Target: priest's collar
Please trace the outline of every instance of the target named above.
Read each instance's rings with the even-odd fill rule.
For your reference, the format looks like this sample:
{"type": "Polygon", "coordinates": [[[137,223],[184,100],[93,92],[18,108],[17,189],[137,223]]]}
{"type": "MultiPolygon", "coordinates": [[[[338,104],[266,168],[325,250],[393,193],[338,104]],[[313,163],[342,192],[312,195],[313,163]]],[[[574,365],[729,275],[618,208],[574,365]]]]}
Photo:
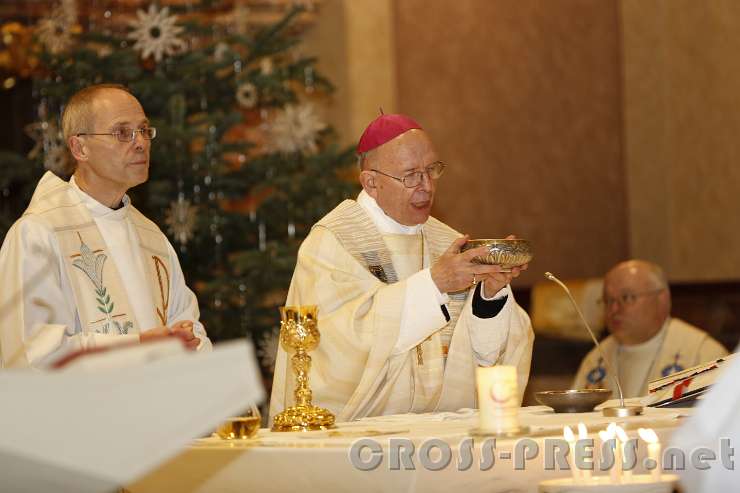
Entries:
{"type": "Polygon", "coordinates": [[[411,226],[407,226],[399,223],[385,213],[371,196],[362,190],[358,196],[357,201],[369,215],[381,233],[390,234],[418,234],[421,230],[423,224],[411,226]]]}
{"type": "Polygon", "coordinates": [[[74,176],[72,176],[69,182],[70,186],[78,193],[83,203],[90,212],[93,217],[99,217],[111,220],[121,220],[125,218],[128,212],[128,207],[130,203],[130,199],[128,195],[124,194],[120,208],[113,209],[99,202],[80,188],[76,182],[74,176]]]}

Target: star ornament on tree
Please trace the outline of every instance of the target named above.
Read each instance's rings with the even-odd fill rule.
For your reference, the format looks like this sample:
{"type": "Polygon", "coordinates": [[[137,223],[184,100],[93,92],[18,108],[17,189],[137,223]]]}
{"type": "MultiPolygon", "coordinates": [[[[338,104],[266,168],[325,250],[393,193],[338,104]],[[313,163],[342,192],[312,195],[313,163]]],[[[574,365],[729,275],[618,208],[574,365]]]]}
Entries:
{"type": "Polygon", "coordinates": [[[49,170],[60,176],[69,172],[69,157],[65,146],[54,143],[50,143],[45,149],[44,160],[44,167],[49,170]]]}
{"type": "Polygon", "coordinates": [[[72,39],[71,34],[74,30],[74,25],[76,13],[71,13],[67,8],[61,7],[53,10],[50,15],[41,19],[37,26],[37,32],[38,38],[48,52],[55,54],[61,53],[67,49],[72,45],[72,39]]]}
{"type": "Polygon", "coordinates": [[[51,122],[40,121],[24,126],[25,133],[34,140],[35,144],[27,156],[30,159],[36,159],[39,155],[43,156],[44,168],[49,170],[59,175],[64,175],[70,171],[70,159],[61,132],[58,128],[55,123],[51,122]]]}
{"type": "Polygon", "coordinates": [[[318,134],[326,128],[326,124],[318,116],[313,105],[309,103],[295,105],[286,105],[284,109],[277,114],[268,128],[270,146],[271,150],[284,153],[305,152],[314,153],[318,150],[317,143],[318,134]]]}
{"type": "Polygon", "coordinates": [[[165,7],[160,12],[153,3],[146,12],[142,10],[137,11],[138,19],[130,22],[132,29],[128,36],[129,39],[135,40],[134,49],[140,51],[142,59],[153,55],[156,62],[160,62],[164,56],[171,56],[184,52],[186,48],[186,42],[178,37],[185,28],[176,25],[177,15],[169,15],[169,8],[165,7]]]}
{"type": "Polygon", "coordinates": [[[276,327],[271,330],[264,332],[257,342],[257,354],[263,367],[271,372],[274,372],[275,363],[279,345],[279,328],[276,327]]]}
{"type": "Polygon", "coordinates": [[[165,213],[165,221],[168,230],[180,244],[185,245],[194,235],[195,226],[197,219],[197,206],[191,205],[190,201],[178,197],[179,200],[171,202],[165,213]]]}
{"type": "Polygon", "coordinates": [[[255,107],[258,101],[258,95],[257,88],[253,84],[249,83],[243,83],[238,86],[236,93],[236,98],[239,104],[243,107],[247,108],[251,108],[255,107]]]}

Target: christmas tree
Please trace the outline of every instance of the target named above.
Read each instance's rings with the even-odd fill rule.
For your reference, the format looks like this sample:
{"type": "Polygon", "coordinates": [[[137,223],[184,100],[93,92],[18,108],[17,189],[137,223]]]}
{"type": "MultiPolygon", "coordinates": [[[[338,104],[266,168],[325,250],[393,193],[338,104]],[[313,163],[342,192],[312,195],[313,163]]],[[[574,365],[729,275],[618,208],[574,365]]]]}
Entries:
{"type": "MultiPolygon", "coordinates": [[[[70,174],[69,158],[59,132],[59,119],[63,103],[80,88],[100,82],[124,84],[139,99],[158,135],[152,146],[149,182],[129,191],[134,204],[165,231],[178,252],[187,281],[199,298],[201,317],[213,341],[251,335],[265,356],[262,363],[268,368],[274,354],[279,305],[283,304],[299,245],[313,223],[343,199],[357,192],[351,178],[353,158],[351,149],[338,149],[332,129],[322,122],[312,102],[332,91],[332,85],[315,70],[315,59],[300,55],[301,33],[295,26],[304,9],[294,6],[278,21],[267,26],[231,28],[213,19],[244,15],[214,1],[169,7],[153,4],[137,10],[124,26],[90,22],[82,28],[74,0],[65,0],[36,24],[25,27],[15,23],[2,26],[19,39],[31,31],[30,51],[35,60],[31,71],[38,120],[26,128],[37,144],[28,156],[0,153],[0,237],[27,206],[33,186],[46,168],[65,178],[70,174]]],[[[106,10],[103,17],[117,14],[106,10]]]]}

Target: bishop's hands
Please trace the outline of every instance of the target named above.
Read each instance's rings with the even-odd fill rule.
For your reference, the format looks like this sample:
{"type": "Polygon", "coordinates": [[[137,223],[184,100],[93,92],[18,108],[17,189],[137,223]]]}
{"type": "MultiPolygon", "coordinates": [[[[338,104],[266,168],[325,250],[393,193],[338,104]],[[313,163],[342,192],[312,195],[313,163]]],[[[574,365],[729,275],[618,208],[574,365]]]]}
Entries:
{"type": "MultiPolygon", "coordinates": [[[[501,272],[501,266],[474,263],[473,259],[478,256],[483,256],[487,254],[489,247],[483,246],[463,252],[460,251],[470,237],[466,235],[455,240],[446,251],[430,269],[431,276],[441,293],[449,293],[463,290],[480,281],[484,282],[482,294],[489,299],[508,284],[515,278],[519,276],[522,271],[527,269],[528,264],[512,268],[510,272],[501,272]]],[[[515,239],[512,234],[506,239],[515,239]]]]}
{"type": "MultiPolygon", "coordinates": [[[[519,276],[523,270],[527,270],[528,266],[528,263],[513,267],[512,267],[510,272],[499,272],[491,275],[485,279],[482,293],[484,297],[489,298],[493,296],[511,282],[511,280],[519,276]]],[[[508,239],[516,239],[515,235],[510,235],[505,238],[508,239]]]]}
{"type": "Polygon", "coordinates": [[[176,337],[182,340],[188,350],[196,350],[200,343],[200,339],[194,335],[193,329],[194,325],[192,321],[188,320],[184,320],[174,324],[170,327],[162,326],[151,329],[140,333],[139,338],[141,342],[164,337],[176,337]]]}

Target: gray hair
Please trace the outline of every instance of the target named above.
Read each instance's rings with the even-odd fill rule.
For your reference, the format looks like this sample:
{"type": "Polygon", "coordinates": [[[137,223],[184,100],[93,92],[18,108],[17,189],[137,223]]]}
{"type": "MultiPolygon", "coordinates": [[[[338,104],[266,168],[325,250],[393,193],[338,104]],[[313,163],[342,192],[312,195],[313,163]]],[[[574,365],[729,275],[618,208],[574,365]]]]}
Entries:
{"type": "Polygon", "coordinates": [[[357,163],[358,169],[362,171],[368,158],[368,155],[370,151],[366,151],[366,152],[356,154],[357,159],[357,163]]]}
{"type": "Polygon", "coordinates": [[[62,124],[62,131],[65,142],[72,136],[79,133],[92,131],[92,125],[94,117],[92,106],[99,92],[112,89],[120,90],[130,94],[129,90],[125,86],[118,84],[98,84],[86,87],[74,94],[68,101],[64,109],[61,120],[62,124]]]}

